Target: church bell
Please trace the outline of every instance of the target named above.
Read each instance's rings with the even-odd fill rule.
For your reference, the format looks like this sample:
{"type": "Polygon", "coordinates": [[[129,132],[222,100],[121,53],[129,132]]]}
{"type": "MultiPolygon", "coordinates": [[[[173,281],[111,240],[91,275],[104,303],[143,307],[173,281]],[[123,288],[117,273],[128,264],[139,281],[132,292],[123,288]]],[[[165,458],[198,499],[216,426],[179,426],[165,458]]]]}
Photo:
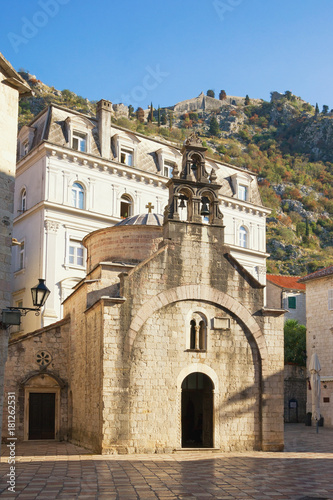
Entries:
{"type": "Polygon", "coordinates": [[[202,204],[201,213],[200,211],[201,216],[208,216],[210,213],[208,206],[208,203],[209,201],[207,197],[202,197],[202,204]]]}

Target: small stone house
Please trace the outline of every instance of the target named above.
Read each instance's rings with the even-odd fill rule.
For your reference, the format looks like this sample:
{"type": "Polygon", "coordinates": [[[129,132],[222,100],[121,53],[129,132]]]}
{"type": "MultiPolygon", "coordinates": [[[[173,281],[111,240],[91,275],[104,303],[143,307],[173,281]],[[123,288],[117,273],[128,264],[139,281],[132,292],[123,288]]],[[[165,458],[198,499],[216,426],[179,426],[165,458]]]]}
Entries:
{"type": "Polygon", "coordinates": [[[301,325],[306,325],[306,301],[305,284],[299,282],[301,276],[289,276],[266,274],[266,280],[267,306],[284,309],[286,310],[285,317],[285,321],[289,319],[296,319],[301,325]]]}
{"type": "MultiPolygon", "coordinates": [[[[309,366],[312,354],[317,353],[321,367],[320,375],[321,381],[321,394],[320,411],[324,419],[324,426],[333,427],[333,266],[329,266],[301,278],[300,282],[306,285],[306,305],[307,327],[307,366],[309,366]]],[[[307,411],[312,412],[312,397],[311,386],[309,382],[307,390],[307,411]]],[[[309,370],[307,375],[310,377],[309,370]]]]}
{"type": "Polygon", "coordinates": [[[181,171],[176,168],[168,183],[169,201],[164,216],[150,213],[127,218],[114,226],[97,230],[84,238],[83,243],[87,251],[87,274],[64,303],[64,320],[11,341],[7,366],[6,390],[18,394],[17,436],[21,439],[66,439],[103,454],[142,452],[167,452],[183,448],[214,448],[224,450],[255,450],[271,451],[283,449],[283,310],[264,308],[264,286],[231,255],[230,248],[224,242],[224,228],[217,195],[219,188],[214,171],[208,174],[205,167],[205,149],[195,135],[184,143],[181,171]],[[178,208],[186,206],[186,220],[181,220],[178,208]]]}

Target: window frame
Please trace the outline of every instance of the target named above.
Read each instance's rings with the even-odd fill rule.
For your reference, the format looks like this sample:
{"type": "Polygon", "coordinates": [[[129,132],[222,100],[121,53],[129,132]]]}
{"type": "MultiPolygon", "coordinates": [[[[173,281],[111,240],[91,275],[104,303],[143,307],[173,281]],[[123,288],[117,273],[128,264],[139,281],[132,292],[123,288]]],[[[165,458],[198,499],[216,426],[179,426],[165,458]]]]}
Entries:
{"type": "Polygon", "coordinates": [[[173,176],[173,171],[176,166],[176,163],[169,160],[164,160],[163,169],[163,175],[168,178],[172,178],[173,176]],[[166,169],[168,173],[166,175],[166,169]]]}
{"type": "Polygon", "coordinates": [[[27,210],[27,191],[25,187],[23,188],[22,188],[20,196],[20,212],[23,213],[27,210]]]}
{"type": "Polygon", "coordinates": [[[84,210],[85,209],[85,205],[86,191],[84,186],[81,182],[77,181],[76,181],[72,183],[71,192],[71,206],[80,210],[84,210]],[[82,194],[82,198],[80,201],[80,194],[82,194]]]}
{"type": "Polygon", "coordinates": [[[82,243],[82,241],[77,238],[73,237],[69,237],[68,248],[68,266],[71,267],[80,268],[84,268],[85,266],[85,249],[82,243]],[[78,256],[77,250],[82,250],[82,256],[78,256]],[[72,263],[71,261],[71,255],[73,255],[73,261],[72,263]],[[71,248],[75,249],[74,250],[73,254],[71,252],[71,248]],[[82,265],[79,261],[79,259],[81,260],[82,258],[82,265]]]}
{"type": "Polygon", "coordinates": [[[248,248],[248,240],[249,232],[247,228],[243,225],[242,224],[239,228],[238,233],[238,243],[239,247],[244,248],[248,248]]]}
{"type": "Polygon", "coordinates": [[[134,165],[134,149],[129,148],[122,146],[121,145],[120,152],[120,163],[128,166],[133,167],[134,165]],[[127,161],[122,161],[123,157],[124,154],[124,159],[127,161]],[[128,159],[130,159],[130,162],[128,162],[128,159]]]}
{"type": "Polygon", "coordinates": [[[120,198],[120,217],[123,219],[125,219],[132,216],[133,214],[133,198],[127,193],[123,193],[120,198]],[[126,215],[123,214],[123,208],[125,208],[125,206],[129,207],[129,208],[126,215]]]}
{"type": "Polygon", "coordinates": [[[25,269],[26,257],[25,240],[20,241],[20,245],[18,251],[18,269],[16,270],[20,271],[25,269]]]}
{"type": "Polygon", "coordinates": [[[74,129],[72,135],[72,149],[73,149],[79,152],[86,153],[87,151],[88,136],[87,133],[79,131],[74,129]],[[77,141],[77,147],[74,146],[74,141],[77,141]],[[81,144],[84,144],[84,149],[81,148],[81,144]]]}
{"type": "Polygon", "coordinates": [[[238,199],[240,199],[242,201],[248,201],[248,186],[240,183],[239,185],[238,183],[238,199]]]}

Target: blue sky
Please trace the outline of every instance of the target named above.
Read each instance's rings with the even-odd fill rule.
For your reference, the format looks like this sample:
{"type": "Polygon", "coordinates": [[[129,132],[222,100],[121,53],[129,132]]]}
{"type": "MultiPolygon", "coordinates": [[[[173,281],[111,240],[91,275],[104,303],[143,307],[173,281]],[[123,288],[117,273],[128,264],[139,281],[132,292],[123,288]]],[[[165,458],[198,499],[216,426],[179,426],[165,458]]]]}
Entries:
{"type": "Polygon", "coordinates": [[[171,105],[212,88],[218,94],[222,88],[227,94],[269,99],[271,90],[283,91],[289,90],[313,104],[333,106],[332,86],[333,0],[120,0],[12,0],[2,3],[0,23],[0,50],[16,69],[25,68],[45,83],[61,90],[66,88],[91,100],[108,99],[115,103],[122,102],[146,108],[152,100],[154,107],[171,105]]]}

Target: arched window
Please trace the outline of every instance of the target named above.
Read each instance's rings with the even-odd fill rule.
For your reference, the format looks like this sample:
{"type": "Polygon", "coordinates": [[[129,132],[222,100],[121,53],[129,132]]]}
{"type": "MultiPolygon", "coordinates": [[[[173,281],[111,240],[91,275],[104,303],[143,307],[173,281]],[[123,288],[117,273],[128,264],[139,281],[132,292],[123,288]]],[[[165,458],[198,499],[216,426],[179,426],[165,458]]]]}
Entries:
{"type": "Polygon", "coordinates": [[[21,212],[25,212],[27,208],[27,202],[26,204],[27,199],[27,195],[26,190],[24,187],[23,190],[21,192],[20,206],[20,210],[21,212]]]}
{"type": "Polygon", "coordinates": [[[121,218],[126,218],[131,216],[132,214],[132,208],[133,202],[130,196],[126,194],[123,194],[121,197],[120,210],[120,214],[121,218]]]}
{"type": "Polygon", "coordinates": [[[84,209],[84,190],[83,186],[79,183],[75,182],[72,187],[72,204],[75,208],[84,209]]]}
{"type": "Polygon", "coordinates": [[[247,248],[248,244],[248,234],[247,229],[243,226],[241,226],[239,230],[239,246],[244,247],[242,248],[247,248]]]}
{"type": "Polygon", "coordinates": [[[188,345],[190,350],[206,350],[207,342],[207,321],[205,317],[200,313],[193,313],[192,318],[190,322],[189,341],[188,345]]]}

